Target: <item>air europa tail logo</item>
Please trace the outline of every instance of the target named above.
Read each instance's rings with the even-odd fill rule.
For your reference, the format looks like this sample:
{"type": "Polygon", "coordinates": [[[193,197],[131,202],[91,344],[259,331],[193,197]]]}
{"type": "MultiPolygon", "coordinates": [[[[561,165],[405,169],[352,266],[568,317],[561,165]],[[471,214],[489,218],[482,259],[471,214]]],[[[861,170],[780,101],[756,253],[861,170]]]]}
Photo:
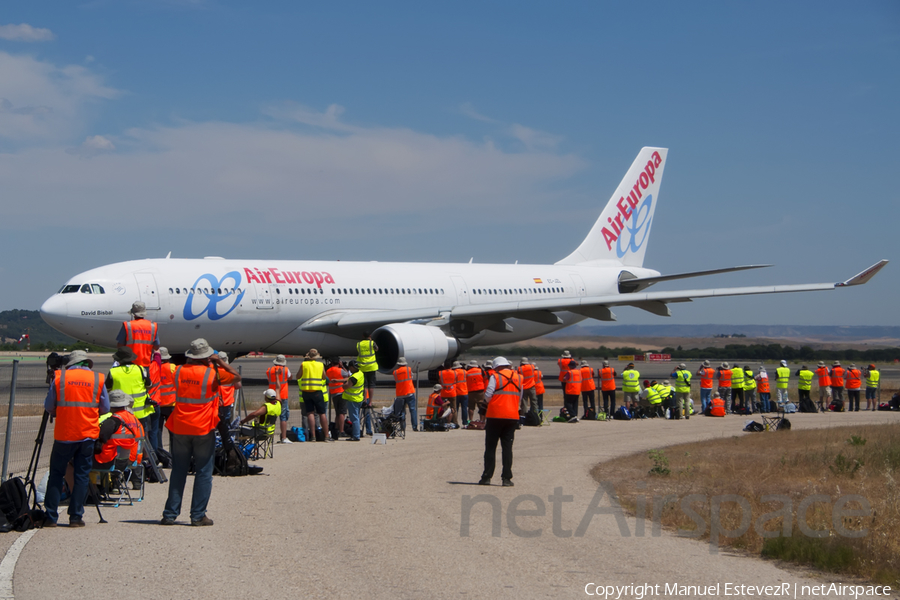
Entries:
{"type": "Polygon", "coordinates": [[[616,204],[618,211],[614,216],[607,219],[609,226],[602,227],[602,233],[608,249],[612,250],[613,243],[616,243],[617,257],[622,258],[629,251],[634,252],[640,249],[646,240],[650,227],[653,197],[649,195],[644,196],[643,192],[655,181],[655,173],[663,161],[658,152],[654,152],[645,167],[636,180],[628,196],[622,196],[616,204]]]}

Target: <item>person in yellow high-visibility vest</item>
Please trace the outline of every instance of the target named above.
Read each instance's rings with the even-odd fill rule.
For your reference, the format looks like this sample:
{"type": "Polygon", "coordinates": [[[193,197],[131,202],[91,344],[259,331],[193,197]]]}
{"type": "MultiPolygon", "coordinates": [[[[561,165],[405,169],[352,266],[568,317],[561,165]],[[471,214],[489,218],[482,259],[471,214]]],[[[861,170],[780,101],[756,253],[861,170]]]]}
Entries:
{"type": "Polygon", "coordinates": [[[365,383],[365,391],[368,405],[374,401],[374,394],[376,383],[376,374],[379,367],[377,362],[376,355],[378,347],[371,338],[371,334],[368,331],[363,334],[363,339],[357,343],[357,362],[360,372],[364,373],[365,383]]]}
{"type": "Polygon", "coordinates": [[[301,364],[301,370],[298,381],[303,401],[307,412],[308,424],[312,435],[316,435],[316,429],[315,416],[318,414],[323,437],[320,441],[333,441],[329,435],[326,400],[327,386],[324,364],[318,360],[321,356],[316,349],[311,349],[305,356],[304,360],[301,364]]]}

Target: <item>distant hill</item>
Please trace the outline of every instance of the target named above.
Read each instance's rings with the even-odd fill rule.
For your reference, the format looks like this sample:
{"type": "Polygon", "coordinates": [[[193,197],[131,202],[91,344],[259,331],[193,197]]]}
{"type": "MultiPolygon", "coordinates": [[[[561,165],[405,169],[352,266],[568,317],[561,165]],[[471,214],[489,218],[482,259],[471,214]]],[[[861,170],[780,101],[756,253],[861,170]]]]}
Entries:
{"type": "Polygon", "coordinates": [[[661,325],[630,325],[584,326],[565,329],[554,335],[588,335],[630,337],[685,337],[710,338],[715,336],[736,334],[754,338],[769,338],[814,339],[825,341],[875,340],[879,339],[892,340],[900,339],[900,326],[803,326],[781,325],[730,325],[716,324],[694,325],[661,325]]]}
{"type": "MultiPolygon", "coordinates": [[[[74,344],[76,340],[59,332],[48,325],[42,320],[38,311],[20,310],[9,310],[0,312],[0,344],[15,344],[23,334],[28,333],[32,346],[49,343],[60,345],[69,345],[74,344]]],[[[24,342],[20,347],[24,348],[24,342]]]]}

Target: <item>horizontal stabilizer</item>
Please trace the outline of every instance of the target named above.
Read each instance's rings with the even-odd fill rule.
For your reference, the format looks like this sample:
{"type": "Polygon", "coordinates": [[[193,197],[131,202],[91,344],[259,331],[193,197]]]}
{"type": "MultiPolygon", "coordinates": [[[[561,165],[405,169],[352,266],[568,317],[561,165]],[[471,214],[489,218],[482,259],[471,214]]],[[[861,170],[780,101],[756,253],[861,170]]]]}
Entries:
{"type": "Polygon", "coordinates": [[[634,277],[629,278],[621,277],[619,283],[619,288],[620,292],[625,293],[646,287],[659,282],[711,275],[739,271],[771,267],[773,265],[746,265],[717,269],[689,272],[651,277],[638,278],[634,277]]]}

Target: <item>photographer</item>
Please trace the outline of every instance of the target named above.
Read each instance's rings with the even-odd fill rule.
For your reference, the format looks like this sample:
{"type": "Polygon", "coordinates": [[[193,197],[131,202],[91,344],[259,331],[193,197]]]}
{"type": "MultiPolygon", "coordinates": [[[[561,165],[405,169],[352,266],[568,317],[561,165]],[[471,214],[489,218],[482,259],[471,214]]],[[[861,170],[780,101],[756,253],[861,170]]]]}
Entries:
{"type": "Polygon", "coordinates": [[[175,378],[176,401],[174,410],[166,425],[172,434],[173,441],[172,452],[173,465],[169,482],[168,495],[160,525],[173,525],[181,511],[182,499],[188,471],[193,460],[194,468],[194,477],[190,516],[192,526],[211,526],[214,522],[205,514],[211,493],[216,440],[215,429],[219,419],[218,412],[219,387],[223,384],[238,384],[242,378],[235,369],[221,360],[205,340],[201,338],[193,341],[185,355],[188,359],[186,364],[176,369],[175,378]]]}
{"type": "Polygon", "coordinates": [[[56,371],[45,401],[45,411],[56,418],[53,446],[50,459],[50,469],[44,505],[47,515],[43,527],[55,527],[58,519],[58,510],[64,476],[70,460],[74,468],[74,483],[68,509],[69,527],[83,527],[84,502],[88,491],[89,473],[93,462],[94,444],[100,433],[99,416],[110,411],[109,398],[104,383],[104,376],[92,371],[93,363],[84,351],[76,350],[70,354],[65,368],[56,371]]]}

